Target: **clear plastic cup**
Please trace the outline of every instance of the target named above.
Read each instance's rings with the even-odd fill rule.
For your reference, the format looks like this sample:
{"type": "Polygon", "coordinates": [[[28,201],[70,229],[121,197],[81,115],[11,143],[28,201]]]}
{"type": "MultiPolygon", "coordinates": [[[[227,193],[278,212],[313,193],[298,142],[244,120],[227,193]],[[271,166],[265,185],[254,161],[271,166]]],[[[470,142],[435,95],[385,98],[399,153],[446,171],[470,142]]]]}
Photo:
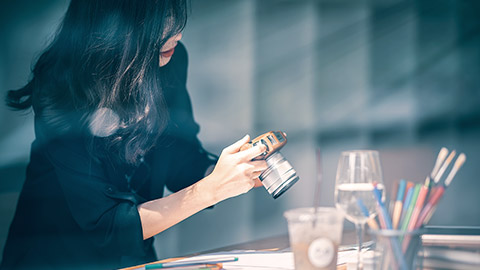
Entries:
{"type": "Polygon", "coordinates": [[[291,250],[293,251],[296,270],[308,270],[313,269],[317,270],[330,269],[336,269],[338,248],[341,242],[343,227],[343,215],[335,208],[325,208],[319,207],[316,212],[313,206],[309,208],[299,208],[286,211],[284,215],[287,220],[291,250]]]}

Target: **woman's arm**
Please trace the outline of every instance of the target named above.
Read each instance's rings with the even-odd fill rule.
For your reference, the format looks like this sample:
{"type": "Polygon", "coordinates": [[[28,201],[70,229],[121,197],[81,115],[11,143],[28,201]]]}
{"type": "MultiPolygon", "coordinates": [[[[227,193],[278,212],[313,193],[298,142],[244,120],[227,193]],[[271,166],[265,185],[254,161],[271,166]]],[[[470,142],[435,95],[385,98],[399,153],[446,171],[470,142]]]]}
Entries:
{"type": "Polygon", "coordinates": [[[251,188],[255,186],[256,180],[263,170],[267,168],[266,161],[250,161],[254,158],[266,150],[264,145],[260,145],[240,152],[240,147],[250,140],[248,135],[242,139],[224,149],[212,173],[198,182],[175,193],[167,197],[154,200],[139,205],[137,206],[141,221],[143,233],[143,238],[147,239],[169,228],[203,209],[226,199],[248,192],[251,188]]]}

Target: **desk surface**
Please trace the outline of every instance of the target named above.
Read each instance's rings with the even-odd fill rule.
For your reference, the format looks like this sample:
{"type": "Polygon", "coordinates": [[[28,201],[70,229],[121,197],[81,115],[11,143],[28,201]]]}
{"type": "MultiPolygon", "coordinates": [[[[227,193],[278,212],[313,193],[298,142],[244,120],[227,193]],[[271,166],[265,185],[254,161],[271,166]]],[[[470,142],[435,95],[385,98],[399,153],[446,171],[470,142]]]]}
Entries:
{"type": "MultiPolygon", "coordinates": [[[[262,250],[277,249],[281,250],[289,247],[289,240],[288,235],[282,235],[261,239],[243,243],[231,245],[223,247],[192,254],[190,255],[199,255],[209,253],[213,253],[222,251],[243,250],[262,250]]],[[[343,232],[341,245],[356,245],[356,232],[353,230],[344,230],[343,232]]],[[[368,241],[370,239],[367,234],[364,238],[364,241],[368,241]]]]}
{"type": "MultiPolygon", "coordinates": [[[[231,245],[223,247],[182,256],[182,258],[224,251],[241,250],[281,250],[285,249],[289,247],[289,240],[288,235],[282,235],[256,240],[238,244],[231,245]]],[[[356,245],[356,232],[352,230],[344,230],[342,238],[342,245],[356,245]]],[[[173,261],[180,258],[172,258],[170,259],[162,260],[158,262],[162,262],[173,261]]],[[[123,269],[123,270],[127,270],[136,269],[142,265],[132,267],[123,269]]],[[[365,241],[369,240],[368,234],[364,240],[365,241]]]]}
{"type": "MultiPolygon", "coordinates": [[[[478,239],[480,228],[464,228],[459,231],[459,228],[445,227],[447,228],[426,228],[431,230],[429,234],[424,234],[424,237],[431,237],[428,239],[444,240],[446,236],[450,240],[445,247],[445,242],[437,243],[425,243],[422,257],[423,266],[427,269],[435,269],[439,267],[449,268],[445,266],[466,266],[461,269],[479,269],[480,263],[478,255],[480,251],[480,246],[478,239]],[[458,239],[454,243],[458,244],[459,249],[452,246],[451,239],[458,239]],[[468,240],[468,245],[465,245],[465,240],[468,240]],[[434,252],[438,252],[435,256],[434,252]],[[441,250],[442,254],[438,253],[441,250]]],[[[288,235],[282,235],[278,236],[222,247],[184,256],[182,258],[213,253],[225,252],[237,250],[259,250],[268,251],[283,250],[289,247],[289,240],[288,235]]],[[[342,246],[348,248],[355,247],[356,241],[356,233],[352,230],[344,230],[342,240],[342,246]]],[[[140,265],[134,267],[126,268],[123,270],[133,270],[144,265],[140,265]]],[[[181,258],[171,258],[160,262],[174,261],[181,258]]],[[[337,266],[337,270],[346,268],[345,264],[337,266]]],[[[366,241],[370,240],[368,233],[365,240],[366,241]]]]}

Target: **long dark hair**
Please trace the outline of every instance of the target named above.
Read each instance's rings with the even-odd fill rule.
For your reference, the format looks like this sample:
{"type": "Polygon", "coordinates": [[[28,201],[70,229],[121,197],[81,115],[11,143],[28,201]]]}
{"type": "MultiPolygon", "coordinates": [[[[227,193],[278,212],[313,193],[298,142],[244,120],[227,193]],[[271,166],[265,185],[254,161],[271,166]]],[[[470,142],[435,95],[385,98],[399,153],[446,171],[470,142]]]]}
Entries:
{"type": "Polygon", "coordinates": [[[74,128],[72,123],[79,123],[81,127],[97,128],[101,126],[104,130],[100,132],[108,141],[110,146],[117,146],[124,161],[134,165],[152,147],[164,129],[168,120],[168,113],[162,91],[163,82],[159,66],[160,49],[169,38],[181,32],[185,25],[187,17],[186,0],[72,0],[54,40],[39,58],[34,67],[32,79],[21,89],[8,91],[6,104],[15,109],[26,109],[33,106],[37,117],[50,129],[58,133],[74,128]]]}

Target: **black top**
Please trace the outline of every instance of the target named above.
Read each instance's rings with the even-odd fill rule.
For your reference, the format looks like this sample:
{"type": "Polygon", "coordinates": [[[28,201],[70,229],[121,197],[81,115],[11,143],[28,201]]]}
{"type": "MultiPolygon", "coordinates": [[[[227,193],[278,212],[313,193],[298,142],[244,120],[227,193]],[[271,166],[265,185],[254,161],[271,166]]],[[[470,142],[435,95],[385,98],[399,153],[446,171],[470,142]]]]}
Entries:
{"type": "MultiPolygon", "coordinates": [[[[166,130],[157,142],[156,146],[144,156],[143,161],[137,168],[113,161],[108,152],[92,157],[86,144],[98,141],[101,146],[101,138],[87,140],[84,136],[71,134],[49,139],[43,137],[40,127],[39,119],[35,118],[35,128],[36,138],[32,145],[26,180],[20,195],[16,211],[8,236],[0,269],[113,269],[156,260],[153,245],[153,238],[144,241],[137,205],[150,200],[162,197],[165,185],[172,193],[189,186],[203,177],[207,168],[216,161],[203,149],[197,137],[199,129],[193,118],[190,100],[186,88],[187,54],[183,45],[179,44],[170,62],[159,70],[167,75],[171,84],[165,91],[165,97],[170,113],[170,120],[166,130]]],[[[103,151],[100,146],[96,151],[103,151]]]]}

